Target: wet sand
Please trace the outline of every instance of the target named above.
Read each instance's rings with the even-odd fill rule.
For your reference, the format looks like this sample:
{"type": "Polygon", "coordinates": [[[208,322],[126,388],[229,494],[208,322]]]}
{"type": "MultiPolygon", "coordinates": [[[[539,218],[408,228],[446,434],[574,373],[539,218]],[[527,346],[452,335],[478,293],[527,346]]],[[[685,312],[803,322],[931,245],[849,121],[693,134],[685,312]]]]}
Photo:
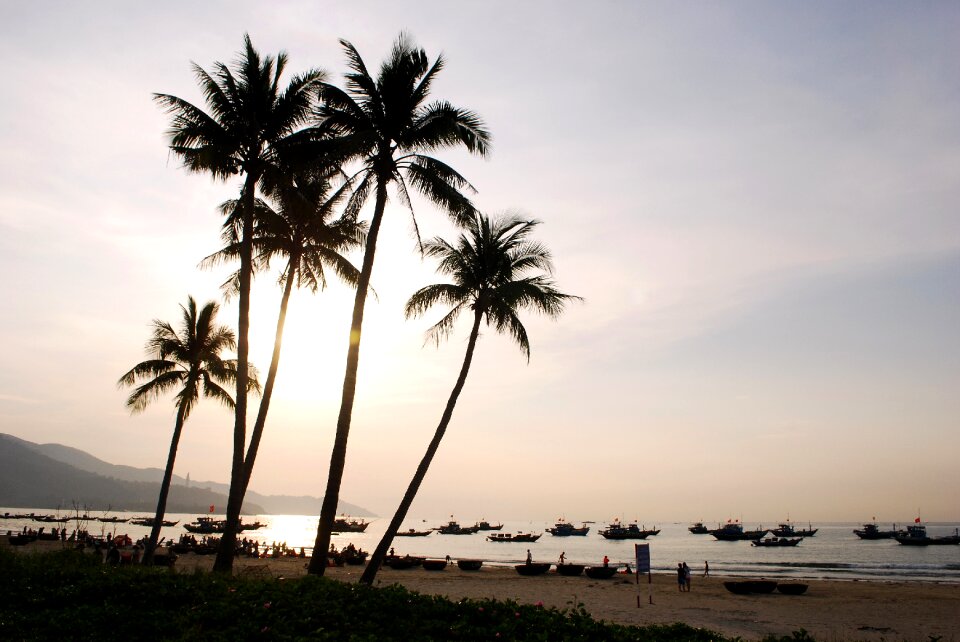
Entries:
{"type": "MultiPolygon", "coordinates": [[[[420,593],[446,596],[452,599],[471,598],[511,599],[521,603],[568,609],[580,604],[597,619],[631,625],[683,623],[753,640],[769,634],[785,635],[803,628],[819,640],[929,640],[933,635],[946,642],[960,639],[960,585],[944,583],[802,580],[810,586],[805,595],[736,595],[725,590],[722,577],[693,578],[691,593],[678,592],[674,574],[654,575],[650,586],[645,575],[638,586],[633,575],[620,574],[609,580],[594,580],[584,577],[562,577],[553,572],[537,577],[521,577],[512,568],[484,566],[479,572],[462,571],[453,563],[442,571],[427,571],[420,568],[401,570],[385,568],[378,573],[377,584],[383,586],[396,583],[420,593]]],[[[298,558],[262,559],[237,558],[235,573],[245,576],[297,577],[306,574],[306,560],[298,558]]],[[[213,557],[188,554],[179,557],[174,567],[181,572],[212,568],[213,557]]],[[[328,569],[327,577],[347,582],[356,582],[363,570],[362,565],[328,569]]]]}

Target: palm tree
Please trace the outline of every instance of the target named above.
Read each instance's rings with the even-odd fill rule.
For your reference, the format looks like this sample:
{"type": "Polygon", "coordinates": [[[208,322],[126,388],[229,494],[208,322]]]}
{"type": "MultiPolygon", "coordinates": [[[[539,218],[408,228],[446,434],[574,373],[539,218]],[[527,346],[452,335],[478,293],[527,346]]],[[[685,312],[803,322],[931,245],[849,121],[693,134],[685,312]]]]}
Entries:
{"type": "Polygon", "coordinates": [[[245,177],[240,197],[242,220],[240,237],[239,304],[237,353],[238,369],[230,495],[227,510],[227,524],[213,570],[228,572],[232,569],[234,545],[242,500],[240,492],[246,434],[247,388],[246,379],[249,348],[250,283],[252,276],[252,243],[256,186],[267,169],[277,164],[284,151],[296,137],[297,131],[309,118],[317,86],[325,78],[322,71],[314,69],[295,77],[281,90],[280,80],[287,63],[286,53],[262,58],[252,45],[249,35],[245,34],[243,51],[233,70],[223,63],[215,63],[212,74],[194,63],[193,68],[207,105],[208,112],[178,97],[166,94],[155,94],[154,99],[173,117],[169,136],[171,149],[190,171],[208,173],[221,181],[239,173],[245,177]]]}
{"type": "MultiPolygon", "coordinates": [[[[153,334],[146,344],[146,352],[157,357],[139,363],[119,379],[118,386],[133,386],[141,382],[128,398],[126,404],[133,413],[143,412],[153,399],[174,388],[179,388],[175,396],[177,412],[173,436],[162,482],[153,526],[143,559],[144,563],[151,563],[165,511],[177,451],[184,423],[202,394],[231,408],[235,407],[234,398],[221,386],[238,380],[237,361],[222,359],[221,352],[235,349],[236,343],[233,331],[222,325],[214,325],[219,306],[211,300],[198,312],[194,297],[188,297],[187,307],[181,306],[183,314],[181,329],[178,333],[169,323],[153,320],[153,334]]],[[[260,390],[255,372],[250,372],[246,378],[250,389],[260,390]]]]}
{"type": "MultiPolygon", "coordinates": [[[[268,269],[272,258],[284,258],[286,263],[279,280],[282,290],[272,357],[253,430],[244,460],[244,474],[241,499],[246,495],[262,436],[278,369],[287,310],[293,286],[306,287],[313,293],[326,288],[328,268],[346,283],[355,286],[360,272],[342,253],[360,246],[365,236],[366,225],[349,215],[330,221],[335,210],[349,195],[350,182],[345,182],[335,191],[330,180],[336,171],[313,168],[296,174],[282,172],[288,182],[270,185],[267,190],[279,207],[275,209],[261,199],[257,201],[253,244],[255,269],[268,269]]],[[[234,199],[221,205],[221,209],[227,216],[222,237],[225,243],[224,249],[206,258],[202,264],[208,266],[236,258],[239,254],[239,222],[240,203],[234,199]]],[[[238,280],[236,272],[224,285],[230,295],[236,290],[238,280]]]]}
{"type": "Polygon", "coordinates": [[[459,315],[468,309],[473,311],[473,322],[462,366],[435,433],[394,516],[361,577],[361,582],[371,584],[423,481],[448,426],[470,368],[482,321],[499,332],[508,334],[517,342],[529,362],[530,348],[527,333],[517,315],[522,310],[531,310],[555,318],[560,315],[566,302],[580,298],[557,291],[549,277],[552,272],[552,261],[546,248],[527,239],[538,221],[508,217],[492,221],[482,215],[476,215],[454,246],[439,237],[425,245],[425,254],[439,259],[438,271],[451,277],[453,282],[427,286],[417,291],[406,304],[406,317],[419,316],[438,303],[451,306],[450,311],[427,332],[436,343],[450,334],[459,315]]]}
{"type": "Polygon", "coordinates": [[[312,574],[324,574],[333,521],[336,515],[356,388],[361,333],[365,302],[372,272],[378,236],[388,196],[388,186],[394,182],[400,201],[410,208],[410,191],[416,190],[443,209],[457,222],[466,222],[476,212],[462,190],[473,190],[471,185],[456,170],[426,153],[447,147],[462,146],[472,153],[486,155],[491,138],[479,117],[445,102],[426,102],[431,84],[445,64],[441,55],[431,66],[425,51],[414,47],[407,37],[401,34],[375,80],[369,73],[357,49],[345,39],[340,41],[346,53],[349,69],[346,91],[327,83],[321,83],[318,132],[333,138],[342,156],[362,159],[362,169],[356,174],[357,186],[347,210],[357,210],[373,190],[375,194],[375,206],[367,237],[352,317],[341,404],[314,549],[308,570],[312,574]]]}

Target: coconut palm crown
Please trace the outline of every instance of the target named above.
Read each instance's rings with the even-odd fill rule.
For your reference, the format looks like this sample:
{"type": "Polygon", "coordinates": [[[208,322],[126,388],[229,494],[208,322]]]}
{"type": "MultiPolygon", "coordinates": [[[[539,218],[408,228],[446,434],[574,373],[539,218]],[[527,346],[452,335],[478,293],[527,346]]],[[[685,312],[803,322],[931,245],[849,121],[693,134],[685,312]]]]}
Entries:
{"type": "Polygon", "coordinates": [[[530,347],[528,335],[518,316],[519,311],[530,310],[552,317],[560,316],[566,302],[580,298],[558,292],[549,276],[553,269],[550,253],[544,246],[528,239],[539,221],[510,216],[492,220],[482,215],[476,215],[454,245],[441,238],[435,238],[424,245],[425,254],[438,260],[437,272],[451,276],[452,283],[428,285],[414,293],[406,304],[405,313],[408,318],[420,316],[436,304],[450,305],[450,311],[427,331],[427,338],[437,343],[450,334],[457,319],[464,310],[472,310],[499,333],[506,333],[513,338],[529,361],[530,347]]]}
{"type": "MultiPolygon", "coordinates": [[[[358,211],[373,192],[375,199],[352,315],[340,410],[314,549],[321,552],[328,549],[338,503],[355,396],[364,308],[373,267],[378,237],[390,185],[395,184],[398,197],[412,212],[411,191],[418,192],[459,223],[467,222],[476,211],[465,193],[474,190],[466,179],[451,167],[429,154],[446,148],[461,147],[474,154],[487,155],[491,137],[478,115],[443,101],[427,102],[431,85],[444,66],[442,55],[431,65],[425,51],[415,47],[406,35],[401,34],[374,79],[356,48],[349,41],[341,40],[347,59],[346,90],[325,82],[320,84],[315,134],[325,142],[328,155],[333,158],[359,160],[361,168],[354,176],[356,187],[347,206],[347,213],[358,211]]],[[[311,558],[308,571],[321,576],[326,568],[325,554],[311,558]]]]}
{"type": "MultiPolygon", "coordinates": [[[[177,389],[175,396],[177,417],[161,488],[154,523],[143,561],[148,563],[152,558],[166,506],[178,446],[184,423],[201,396],[215,400],[230,408],[235,408],[234,400],[223,386],[237,381],[237,360],[225,359],[220,354],[237,346],[233,331],[215,321],[219,306],[211,300],[198,311],[196,301],[189,296],[187,306],[181,306],[183,315],[179,332],[166,322],[154,319],[152,336],[146,344],[146,352],[154,357],[136,365],[119,379],[118,386],[136,386],[125,403],[135,414],[146,409],[150,402],[167,392],[177,389]]],[[[251,389],[260,390],[255,371],[247,376],[248,385],[251,389]]]]}

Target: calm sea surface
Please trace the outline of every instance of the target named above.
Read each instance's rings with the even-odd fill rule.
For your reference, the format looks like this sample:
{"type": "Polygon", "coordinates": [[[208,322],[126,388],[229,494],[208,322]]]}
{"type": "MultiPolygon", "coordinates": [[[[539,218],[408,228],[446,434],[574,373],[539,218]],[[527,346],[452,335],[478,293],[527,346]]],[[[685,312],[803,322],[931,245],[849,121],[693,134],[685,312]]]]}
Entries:
{"type": "MultiPolygon", "coordinates": [[[[813,524],[820,529],[814,537],[804,539],[796,548],[755,548],[748,542],[721,542],[708,535],[693,535],[687,531],[688,523],[649,523],[645,526],[661,528],[663,532],[648,539],[654,572],[671,572],[679,562],[686,561],[698,576],[708,560],[711,572],[719,575],[886,580],[915,580],[960,583],[960,546],[903,546],[892,540],[864,541],[851,532],[862,525],[858,522],[813,524]]],[[[503,532],[544,533],[537,542],[528,544],[488,542],[484,531],[471,535],[441,535],[435,532],[426,537],[397,537],[393,544],[397,553],[431,557],[474,558],[505,565],[522,562],[529,548],[534,560],[555,562],[563,551],[568,562],[599,563],[606,554],[613,563],[633,562],[634,541],[613,541],[602,538],[597,531],[606,526],[605,522],[594,523],[586,537],[554,537],[545,531],[553,522],[504,522],[503,532]]],[[[244,518],[246,522],[260,521],[268,524],[265,528],[246,532],[241,536],[264,543],[284,542],[290,547],[311,549],[316,533],[317,517],[296,515],[268,515],[244,518]]],[[[351,542],[364,550],[373,550],[387,525],[388,518],[373,519],[366,532],[334,535],[333,542],[339,547],[351,542]]],[[[48,530],[57,525],[1,517],[4,513],[54,514],[48,509],[0,508],[0,533],[44,526],[48,530]]],[[[136,539],[149,533],[149,528],[127,524],[113,524],[90,521],[85,528],[93,534],[125,533],[136,539]]],[[[193,514],[167,514],[167,520],[181,520],[176,527],[163,528],[161,535],[174,540],[186,532],[181,526],[197,517],[193,514]]],[[[927,523],[930,536],[953,534],[959,523],[927,523]]],[[[403,527],[424,530],[446,523],[447,519],[409,520],[403,527]]],[[[136,516],[141,514],[119,513],[120,518],[136,516]]],[[[469,525],[474,522],[463,519],[460,524],[469,525]]],[[[756,524],[746,523],[747,529],[756,528],[756,524]]]]}

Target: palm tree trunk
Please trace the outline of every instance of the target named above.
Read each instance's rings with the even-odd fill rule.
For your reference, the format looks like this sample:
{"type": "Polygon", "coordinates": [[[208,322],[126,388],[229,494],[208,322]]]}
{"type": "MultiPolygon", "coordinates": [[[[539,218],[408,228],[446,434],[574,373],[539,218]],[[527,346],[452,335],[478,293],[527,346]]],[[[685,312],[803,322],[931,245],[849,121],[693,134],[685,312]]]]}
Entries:
{"type": "Polygon", "coordinates": [[[413,477],[392,520],[374,552],[360,579],[361,583],[371,585],[414,499],[422,483],[436,453],[450,421],[459,396],[464,386],[470,367],[479,333],[479,329],[483,313],[482,309],[477,309],[468,343],[464,360],[458,379],[450,395],[434,436],[413,477]]]}
{"type": "Polygon", "coordinates": [[[323,575],[326,567],[326,555],[330,542],[332,528],[339,500],[339,492],[345,465],[346,450],[351,421],[356,388],[361,333],[364,309],[374,261],[377,240],[387,199],[387,181],[378,179],[375,208],[368,233],[362,266],[358,281],[349,339],[349,343],[340,410],[334,444],[331,455],[327,486],[324,494],[313,553],[307,572],[316,575],[323,575]]]}
{"type": "Polygon", "coordinates": [[[299,262],[299,256],[291,255],[287,269],[287,275],[284,286],[277,323],[272,357],[262,395],[255,424],[253,428],[244,463],[244,475],[241,493],[241,501],[246,495],[263,432],[278,369],[280,355],[288,305],[296,275],[296,266],[299,262]]]}
{"type": "Polygon", "coordinates": [[[250,288],[252,276],[252,242],[256,184],[260,175],[248,171],[241,198],[243,205],[243,218],[240,248],[239,308],[237,348],[237,365],[234,438],[231,472],[231,484],[228,500],[225,528],[213,567],[215,572],[231,573],[235,552],[236,540],[243,498],[241,491],[243,484],[248,378],[250,288]]]}
{"type": "Polygon", "coordinates": [[[142,563],[148,565],[152,563],[164,516],[177,452],[183,426],[185,421],[186,405],[181,403],[178,409],[174,432],[172,438],[166,466],[161,484],[157,507],[149,539],[143,555],[142,563]]]}

